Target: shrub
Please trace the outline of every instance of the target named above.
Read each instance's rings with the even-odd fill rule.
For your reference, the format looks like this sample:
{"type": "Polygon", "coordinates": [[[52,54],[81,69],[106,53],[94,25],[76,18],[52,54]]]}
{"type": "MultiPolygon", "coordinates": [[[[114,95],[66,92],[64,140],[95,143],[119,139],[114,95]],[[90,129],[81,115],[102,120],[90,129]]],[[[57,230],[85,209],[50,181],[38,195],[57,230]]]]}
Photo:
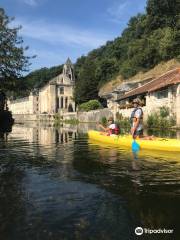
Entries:
{"type": "Polygon", "coordinates": [[[151,128],[155,128],[166,129],[175,125],[176,123],[175,117],[173,116],[170,117],[169,114],[169,108],[165,107],[161,107],[159,110],[159,112],[156,112],[149,115],[147,119],[147,127],[151,128]]]}
{"type": "Polygon", "coordinates": [[[103,126],[107,126],[107,122],[108,122],[106,117],[102,117],[100,122],[103,126]]]}
{"type": "Polygon", "coordinates": [[[123,117],[122,113],[117,112],[116,115],[116,120],[118,121],[116,121],[120,128],[123,128],[128,129],[126,128],[130,129],[131,125],[130,123],[130,119],[127,117],[123,117]]]}
{"type": "Polygon", "coordinates": [[[71,118],[73,119],[68,119],[64,120],[64,123],[72,125],[77,125],[79,122],[79,120],[75,118],[71,118]]]}
{"type": "Polygon", "coordinates": [[[118,124],[120,128],[129,129],[130,129],[131,126],[129,118],[125,117],[123,117],[119,120],[117,120],[117,124],[118,124]]]}
{"type": "Polygon", "coordinates": [[[118,121],[123,119],[123,117],[122,113],[116,112],[116,118],[118,121]]]}
{"type": "Polygon", "coordinates": [[[82,111],[89,111],[98,109],[102,108],[102,107],[101,103],[97,100],[91,100],[89,101],[84,103],[80,105],[79,106],[79,110],[82,111]]]}
{"type": "Polygon", "coordinates": [[[147,127],[155,127],[159,125],[159,117],[158,113],[155,113],[148,115],[147,122],[147,127]]]}
{"type": "Polygon", "coordinates": [[[169,116],[169,108],[164,106],[162,107],[160,107],[160,117],[165,118],[165,117],[169,116]]]}
{"type": "Polygon", "coordinates": [[[175,116],[171,116],[169,119],[170,124],[171,126],[175,126],[176,124],[176,120],[175,116]]]}

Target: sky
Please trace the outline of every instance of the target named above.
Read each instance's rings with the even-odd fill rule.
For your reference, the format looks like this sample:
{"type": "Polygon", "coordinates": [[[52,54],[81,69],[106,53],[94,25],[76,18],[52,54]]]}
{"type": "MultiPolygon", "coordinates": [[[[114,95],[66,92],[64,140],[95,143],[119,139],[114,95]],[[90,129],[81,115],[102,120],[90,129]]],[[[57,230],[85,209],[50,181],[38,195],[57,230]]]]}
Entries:
{"type": "Polygon", "coordinates": [[[16,19],[12,22],[13,26],[23,26],[19,34],[23,37],[24,42],[24,46],[30,46],[26,53],[27,56],[37,55],[36,59],[31,59],[30,71],[44,67],[56,66],[64,63],[69,56],[74,64],[79,56],[86,55],[90,51],[103,45],[108,41],[120,36],[124,28],[126,27],[130,17],[137,15],[137,13],[141,13],[145,12],[146,0],[0,0],[0,7],[4,8],[7,15],[16,19]]]}

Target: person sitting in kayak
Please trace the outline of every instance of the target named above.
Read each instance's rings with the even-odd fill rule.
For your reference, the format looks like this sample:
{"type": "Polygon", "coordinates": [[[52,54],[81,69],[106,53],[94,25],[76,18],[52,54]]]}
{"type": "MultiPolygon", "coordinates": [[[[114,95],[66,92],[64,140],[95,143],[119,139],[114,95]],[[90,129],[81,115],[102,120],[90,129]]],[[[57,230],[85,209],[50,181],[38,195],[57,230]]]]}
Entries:
{"type": "Polygon", "coordinates": [[[138,98],[137,98],[133,100],[133,104],[134,108],[131,114],[130,120],[131,122],[131,134],[134,139],[136,138],[140,138],[146,140],[152,140],[156,138],[153,136],[144,136],[143,131],[143,111],[141,107],[140,108],[141,102],[142,101],[138,98]]]}
{"type": "Polygon", "coordinates": [[[114,121],[114,118],[113,117],[109,117],[108,122],[108,127],[104,127],[103,125],[99,124],[97,125],[101,128],[102,128],[107,136],[114,135],[118,135],[120,131],[119,132],[119,127],[117,125],[114,121]]]}

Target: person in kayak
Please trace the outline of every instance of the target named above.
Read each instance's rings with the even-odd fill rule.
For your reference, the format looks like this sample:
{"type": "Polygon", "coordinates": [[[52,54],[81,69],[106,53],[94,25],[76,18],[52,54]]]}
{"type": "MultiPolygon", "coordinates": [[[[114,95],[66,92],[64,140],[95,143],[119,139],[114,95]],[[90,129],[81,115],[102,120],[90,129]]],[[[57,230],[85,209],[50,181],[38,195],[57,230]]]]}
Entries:
{"type": "Polygon", "coordinates": [[[114,119],[113,117],[109,117],[108,122],[108,127],[104,127],[102,124],[98,124],[98,126],[104,130],[104,132],[107,136],[114,135],[119,135],[119,128],[115,122],[114,123],[114,119]]]}
{"type": "Polygon", "coordinates": [[[136,138],[140,138],[144,140],[153,140],[156,138],[152,135],[153,136],[144,136],[143,131],[143,111],[141,107],[141,100],[138,98],[137,98],[133,100],[133,104],[134,108],[131,114],[130,120],[131,122],[131,134],[134,139],[136,138]]]}
{"type": "Polygon", "coordinates": [[[137,98],[133,100],[133,104],[134,108],[131,114],[130,120],[131,122],[131,134],[133,138],[139,137],[143,137],[143,111],[141,107],[140,108],[141,102],[139,98],[137,98]]]}

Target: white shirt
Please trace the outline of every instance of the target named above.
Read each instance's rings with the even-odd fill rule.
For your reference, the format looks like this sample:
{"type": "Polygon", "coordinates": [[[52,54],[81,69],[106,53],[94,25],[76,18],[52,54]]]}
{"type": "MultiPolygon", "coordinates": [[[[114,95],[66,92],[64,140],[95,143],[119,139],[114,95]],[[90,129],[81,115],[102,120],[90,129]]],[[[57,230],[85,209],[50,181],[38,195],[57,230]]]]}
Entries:
{"type": "MultiPolygon", "coordinates": [[[[142,110],[140,109],[138,109],[135,111],[134,118],[139,118],[140,120],[139,124],[136,130],[139,131],[143,129],[142,120],[142,110]]],[[[135,122],[133,120],[133,128],[135,126],[135,122]]]]}
{"type": "Polygon", "coordinates": [[[110,124],[108,128],[111,129],[115,129],[116,128],[116,124],[114,123],[112,124],[110,124]]]}

